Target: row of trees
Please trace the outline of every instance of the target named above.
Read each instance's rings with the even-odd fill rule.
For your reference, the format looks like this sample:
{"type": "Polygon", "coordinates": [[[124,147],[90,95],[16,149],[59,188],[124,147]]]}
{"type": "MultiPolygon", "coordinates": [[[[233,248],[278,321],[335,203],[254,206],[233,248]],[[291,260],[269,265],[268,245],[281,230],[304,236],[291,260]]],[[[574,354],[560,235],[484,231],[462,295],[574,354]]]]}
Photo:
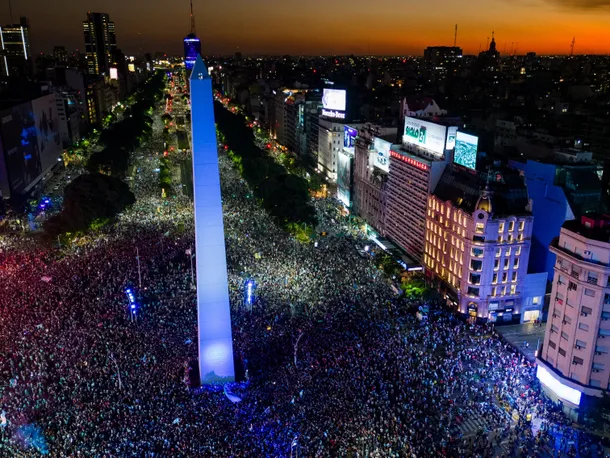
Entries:
{"type": "Polygon", "coordinates": [[[110,126],[100,134],[99,142],[105,146],[103,150],[92,154],[87,164],[88,174],[80,175],[67,186],[64,192],[64,204],[61,212],[48,219],[44,224],[45,234],[54,238],[61,234],[82,232],[92,227],[103,225],[135,202],[135,197],[126,183],[122,181],[130,164],[130,152],[152,133],[152,120],[150,116],[155,105],[162,97],[165,84],[165,77],[163,73],[157,73],[151,78],[130,98],[131,106],[124,111],[122,120],[110,126]]]}
{"type": "Polygon", "coordinates": [[[287,229],[295,224],[316,225],[315,211],[310,203],[309,185],[306,179],[290,173],[284,165],[279,164],[256,146],[252,130],[247,127],[243,115],[230,113],[219,102],[215,102],[215,116],[218,128],[221,133],[222,142],[226,144],[230,156],[253,191],[256,198],[260,200],[264,208],[282,224],[287,229]]]}

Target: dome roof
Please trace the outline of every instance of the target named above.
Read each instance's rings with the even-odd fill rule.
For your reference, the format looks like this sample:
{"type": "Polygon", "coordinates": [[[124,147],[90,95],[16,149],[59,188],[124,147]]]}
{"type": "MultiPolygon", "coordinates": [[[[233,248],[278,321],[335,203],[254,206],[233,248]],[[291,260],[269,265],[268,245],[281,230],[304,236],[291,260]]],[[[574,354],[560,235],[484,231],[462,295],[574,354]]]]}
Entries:
{"type": "Polygon", "coordinates": [[[493,209],[492,202],[490,194],[489,185],[488,183],[485,188],[482,192],[477,202],[476,206],[476,210],[481,210],[491,214],[493,209]]]}

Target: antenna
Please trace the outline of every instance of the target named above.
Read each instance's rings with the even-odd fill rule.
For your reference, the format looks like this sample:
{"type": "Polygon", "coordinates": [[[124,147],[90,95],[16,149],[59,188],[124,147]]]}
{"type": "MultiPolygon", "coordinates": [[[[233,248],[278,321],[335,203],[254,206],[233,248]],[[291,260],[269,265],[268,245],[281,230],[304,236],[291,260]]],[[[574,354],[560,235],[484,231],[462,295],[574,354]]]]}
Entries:
{"type": "Polygon", "coordinates": [[[570,50],[571,48],[570,53],[570,57],[572,57],[574,52],[575,42],[576,44],[575,37],[573,37],[573,39],[571,43],[570,50]]]}
{"type": "Polygon", "coordinates": [[[195,27],[195,20],[193,12],[193,5],[192,0],[190,0],[190,10],[191,28],[191,34],[195,35],[196,34],[195,27]]]}
{"type": "Polygon", "coordinates": [[[487,37],[486,48],[487,49],[489,49],[489,37],[487,37]]]}
{"type": "Polygon", "coordinates": [[[458,24],[456,24],[455,27],[454,42],[453,46],[454,48],[456,47],[457,39],[458,28],[458,24]]]}
{"type": "Polygon", "coordinates": [[[14,23],[13,19],[12,4],[11,0],[9,0],[9,8],[11,23],[12,24],[14,23]]]}

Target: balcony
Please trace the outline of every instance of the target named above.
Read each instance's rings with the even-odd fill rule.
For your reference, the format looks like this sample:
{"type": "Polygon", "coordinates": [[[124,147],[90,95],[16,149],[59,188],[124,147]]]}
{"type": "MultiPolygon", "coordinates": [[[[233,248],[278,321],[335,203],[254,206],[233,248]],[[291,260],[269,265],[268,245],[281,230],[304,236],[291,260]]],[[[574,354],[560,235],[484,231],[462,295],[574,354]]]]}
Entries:
{"type": "MultiPolygon", "coordinates": [[[[599,266],[602,266],[606,268],[610,268],[610,265],[599,261],[584,257],[571,251],[559,246],[559,239],[558,237],[552,240],[550,247],[551,249],[569,256],[575,260],[599,266]]],[[[567,272],[567,266],[565,269],[560,263],[559,265],[560,269],[567,272]]]]}
{"type": "Polygon", "coordinates": [[[588,276],[586,281],[590,284],[597,285],[598,283],[598,279],[594,277],[592,277],[588,276]]]}
{"type": "Polygon", "coordinates": [[[579,278],[580,273],[576,271],[572,270],[570,273],[570,277],[571,276],[576,279],[580,279],[579,278]]]}

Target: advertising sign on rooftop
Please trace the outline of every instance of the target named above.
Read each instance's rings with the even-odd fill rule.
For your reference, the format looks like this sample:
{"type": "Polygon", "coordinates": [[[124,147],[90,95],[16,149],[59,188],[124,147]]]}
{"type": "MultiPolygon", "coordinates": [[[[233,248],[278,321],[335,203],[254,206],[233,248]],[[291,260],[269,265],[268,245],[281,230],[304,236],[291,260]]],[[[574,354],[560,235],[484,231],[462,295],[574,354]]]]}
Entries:
{"type": "Polygon", "coordinates": [[[389,172],[390,154],[391,143],[379,138],[375,138],[373,143],[373,147],[375,152],[374,161],[374,166],[385,172],[389,172]]]}
{"type": "Polygon", "coordinates": [[[344,112],[346,109],[346,91],[338,89],[329,89],[325,88],[323,91],[323,95],[322,100],[324,110],[331,110],[344,112]]]}
{"type": "Polygon", "coordinates": [[[456,139],[454,157],[454,162],[458,164],[473,170],[476,170],[477,153],[478,143],[478,137],[461,132],[457,132],[456,139]]]}
{"type": "Polygon", "coordinates": [[[350,126],[344,125],[344,150],[349,151],[353,156],[355,148],[355,141],[358,135],[358,131],[350,126]]]}
{"type": "Polygon", "coordinates": [[[424,121],[416,118],[406,117],[405,122],[403,138],[403,144],[408,145],[412,145],[420,147],[440,157],[444,155],[446,140],[447,127],[429,122],[424,121]]]}

